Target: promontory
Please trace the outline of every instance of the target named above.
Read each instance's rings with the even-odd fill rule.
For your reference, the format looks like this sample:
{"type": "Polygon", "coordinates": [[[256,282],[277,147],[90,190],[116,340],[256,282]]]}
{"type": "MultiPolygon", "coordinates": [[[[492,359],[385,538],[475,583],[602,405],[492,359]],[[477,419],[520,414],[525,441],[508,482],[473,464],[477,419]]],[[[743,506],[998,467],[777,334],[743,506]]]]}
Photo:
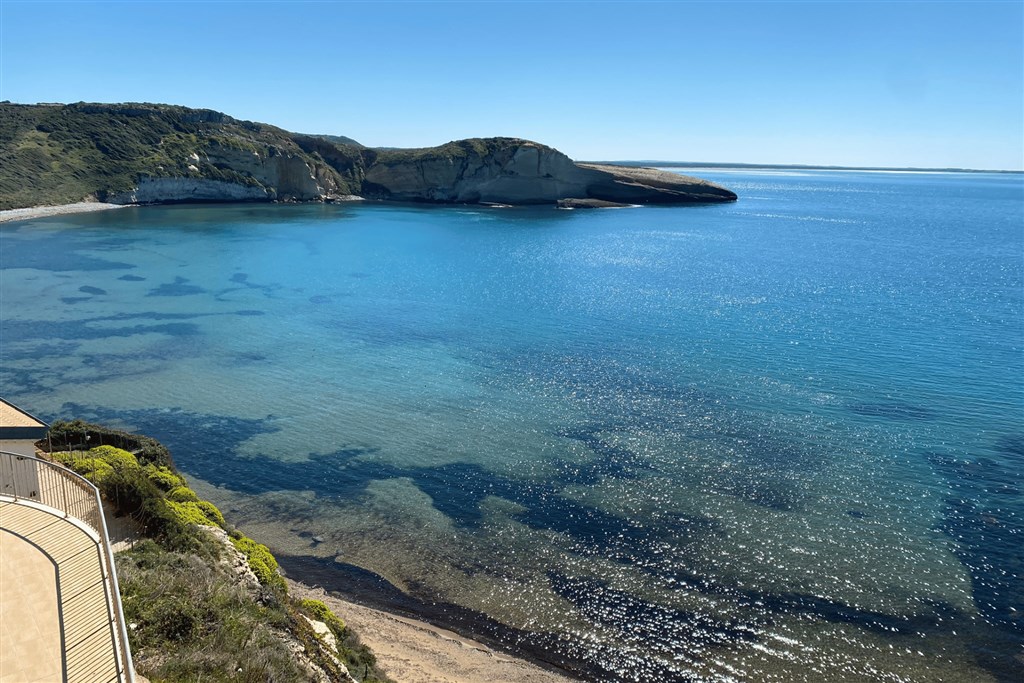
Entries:
{"type": "Polygon", "coordinates": [[[270,125],[239,120],[217,111],[156,104],[50,104],[28,105],[0,102],[0,209],[90,201],[124,204],[224,201],[330,201],[352,198],[447,204],[546,204],[573,207],[648,204],[685,204],[735,201],[737,194],[712,182],[655,169],[578,163],[555,149],[529,140],[504,137],[465,139],[430,148],[410,149],[370,148],[342,136],[293,133],[270,125]]]}

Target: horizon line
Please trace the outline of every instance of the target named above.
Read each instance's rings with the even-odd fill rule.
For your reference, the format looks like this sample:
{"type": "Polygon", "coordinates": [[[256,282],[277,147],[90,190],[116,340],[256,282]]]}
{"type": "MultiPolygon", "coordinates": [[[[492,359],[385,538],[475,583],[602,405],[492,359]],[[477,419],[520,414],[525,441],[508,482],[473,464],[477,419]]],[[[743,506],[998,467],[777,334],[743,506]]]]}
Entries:
{"type": "Polygon", "coordinates": [[[990,173],[1024,174],[1024,169],[987,169],[956,167],[879,166],[853,166],[830,164],[772,163],[744,162],[703,162],[642,159],[640,160],[573,160],[577,163],[659,166],[686,168],[743,168],[826,170],[877,171],[990,173]]]}

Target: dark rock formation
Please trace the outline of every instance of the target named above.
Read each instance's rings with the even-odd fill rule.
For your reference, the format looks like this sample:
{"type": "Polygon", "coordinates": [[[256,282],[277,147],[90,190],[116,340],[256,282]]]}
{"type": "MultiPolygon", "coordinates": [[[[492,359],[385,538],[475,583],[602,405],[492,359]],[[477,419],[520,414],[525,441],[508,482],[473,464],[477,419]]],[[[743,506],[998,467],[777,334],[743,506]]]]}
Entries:
{"type": "Polygon", "coordinates": [[[628,208],[635,205],[607,201],[599,199],[567,198],[565,199],[559,199],[556,204],[558,208],[565,209],[586,209],[609,208],[628,208]]]}

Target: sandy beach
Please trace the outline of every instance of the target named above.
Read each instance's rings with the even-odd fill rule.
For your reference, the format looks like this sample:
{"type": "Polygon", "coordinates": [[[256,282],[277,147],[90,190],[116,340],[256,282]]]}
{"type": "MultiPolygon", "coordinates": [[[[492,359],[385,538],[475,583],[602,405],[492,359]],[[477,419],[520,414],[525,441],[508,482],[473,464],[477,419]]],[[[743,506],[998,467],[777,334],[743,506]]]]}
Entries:
{"type": "Polygon", "coordinates": [[[41,206],[4,210],[0,211],[0,223],[33,219],[37,218],[78,213],[124,208],[124,205],[95,202],[80,202],[70,204],[54,206],[41,206]]]}
{"type": "Polygon", "coordinates": [[[357,631],[361,640],[371,648],[377,657],[379,666],[392,678],[403,683],[571,683],[575,680],[539,667],[531,663],[494,650],[480,643],[427,623],[366,607],[335,597],[324,590],[289,580],[289,592],[293,597],[321,599],[340,617],[357,631]]]}

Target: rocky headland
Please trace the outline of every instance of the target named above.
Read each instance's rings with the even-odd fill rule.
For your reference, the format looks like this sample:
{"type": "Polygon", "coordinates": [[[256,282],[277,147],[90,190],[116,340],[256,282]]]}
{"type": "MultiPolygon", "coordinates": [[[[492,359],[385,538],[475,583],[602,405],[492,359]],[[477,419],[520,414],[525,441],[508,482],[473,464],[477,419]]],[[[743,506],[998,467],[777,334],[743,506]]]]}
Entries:
{"type": "Polygon", "coordinates": [[[270,125],[238,120],[216,111],[155,104],[111,104],[25,105],[0,103],[0,151],[5,161],[0,167],[0,209],[94,201],[118,204],[229,201],[333,201],[356,197],[388,201],[485,204],[543,204],[586,207],[646,204],[681,204],[735,201],[735,193],[705,180],[647,168],[576,163],[556,149],[524,139],[499,137],[462,140],[424,149],[374,149],[340,136],[296,134],[270,125]]]}

